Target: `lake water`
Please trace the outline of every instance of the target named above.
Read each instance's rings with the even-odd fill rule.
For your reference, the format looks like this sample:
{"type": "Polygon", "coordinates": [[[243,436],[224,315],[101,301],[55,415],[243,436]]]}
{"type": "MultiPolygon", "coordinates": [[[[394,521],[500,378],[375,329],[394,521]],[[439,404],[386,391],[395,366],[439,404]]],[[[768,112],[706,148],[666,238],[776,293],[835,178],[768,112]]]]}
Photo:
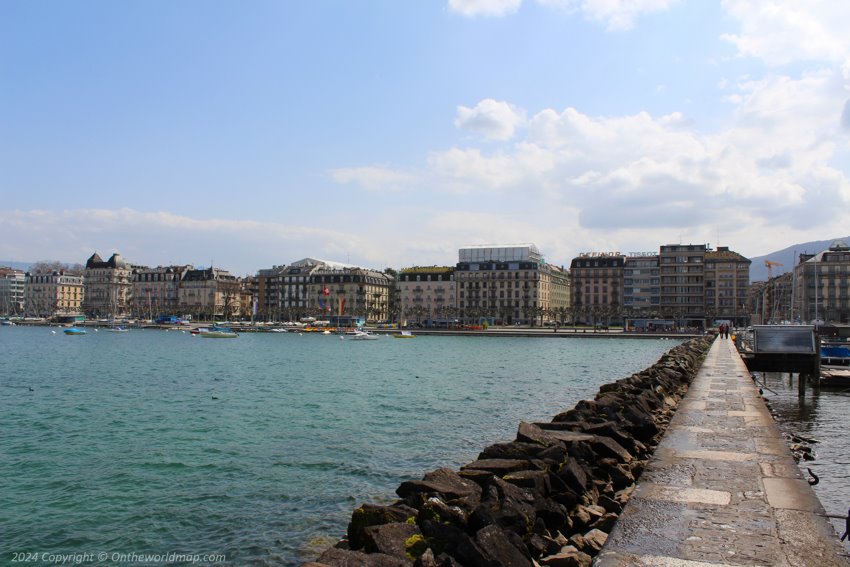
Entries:
{"type": "Polygon", "coordinates": [[[13,553],[105,555],[114,564],[114,553],[224,554],[231,564],[296,565],[342,537],[353,508],[365,502],[390,502],[399,483],[441,466],[457,467],[474,459],[487,444],[513,439],[520,420],[546,420],[596,392],[599,386],[651,365],[677,342],[667,340],[421,337],[410,340],[353,341],[315,334],[244,334],[233,340],[210,340],[175,331],[133,330],[129,333],[89,332],[84,336],[64,336],[59,328],[0,327],[0,563],[11,562],[13,553]]]}
{"type": "MultiPolygon", "coordinates": [[[[764,390],[764,396],[770,403],[779,420],[780,428],[787,433],[815,439],[819,442],[812,445],[816,458],[812,461],[801,461],[799,465],[802,473],[809,479],[807,468],[811,469],[820,479],[819,483],[813,488],[828,514],[846,517],[850,508],[850,438],[848,431],[850,424],[850,390],[816,390],[808,388],[804,397],[799,397],[796,374],[792,380],[789,374],[766,373],[759,375],[759,384],[764,380],[769,390],[764,390]]],[[[838,535],[845,531],[845,520],[832,519],[838,535]]],[[[843,543],[850,552],[850,538],[843,543]]]]}

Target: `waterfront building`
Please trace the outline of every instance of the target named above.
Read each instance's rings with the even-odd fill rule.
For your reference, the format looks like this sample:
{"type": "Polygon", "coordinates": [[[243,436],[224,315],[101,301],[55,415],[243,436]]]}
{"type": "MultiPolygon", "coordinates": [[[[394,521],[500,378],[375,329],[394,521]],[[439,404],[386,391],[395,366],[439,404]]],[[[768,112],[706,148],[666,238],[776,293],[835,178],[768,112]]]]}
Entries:
{"type": "Polygon", "coordinates": [[[93,318],[116,318],[129,316],[132,299],[132,273],[133,267],[129,264],[116,252],[107,261],[103,261],[96,252],[87,260],[84,273],[84,280],[85,290],[82,308],[85,314],[93,318]]]}
{"type": "Polygon", "coordinates": [[[460,248],[455,273],[457,285],[459,318],[465,323],[480,323],[484,321],[499,324],[534,324],[540,322],[555,309],[566,308],[564,301],[570,297],[569,281],[564,270],[547,263],[534,243],[472,246],[460,248]]]}
{"type": "Polygon", "coordinates": [[[132,287],[131,312],[133,316],[144,319],[152,319],[161,315],[179,315],[179,292],[182,279],[189,270],[194,269],[191,265],[149,268],[145,267],[137,267],[132,272],[132,287]]]}
{"type": "MultiPolygon", "coordinates": [[[[395,284],[394,279],[385,273],[349,265],[320,261],[319,265],[311,268],[309,261],[303,269],[309,274],[296,273],[289,276],[295,278],[308,277],[307,294],[307,303],[309,311],[317,317],[335,316],[362,319],[368,322],[386,321],[389,316],[389,302],[390,290],[395,284]]],[[[296,294],[294,301],[301,301],[300,292],[300,281],[295,281],[293,287],[296,294]]]]}
{"type": "Polygon", "coordinates": [[[401,315],[400,324],[405,325],[426,322],[430,325],[443,326],[452,326],[458,314],[457,309],[457,288],[454,275],[455,267],[435,266],[428,267],[411,267],[402,269],[398,275],[397,289],[399,296],[401,315]]]}
{"type": "Polygon", "coordinates": [[[662,318],[674,318],[678,327],[703,327],[706,319],[705,292],[705,257],[709,247],[704,244],[670,244],[660,246],[659,262],[660,274],[660,306],[662,318]]]}
{"type": "Polygon", "coordinates": [[[571,261],[570,270],[572,285],[572,307],[574,318],[580,322],[606,325],[614,321],[621,321],[624,302],[624,280],[625,256],[617,252],[583,253],[571,261]]]}
{"type": "Polygon", "coordinates": [[[795,317],[793,305],[794,289],[793,283],[794,279],[793,272],[789,272],[773,277],[765,281],[755,281],[748,287],[747,308],[749,316],[749,324],[759,325],[798,321],[795,317]]]}
{"type": "Polygon", "coordinates": [[[0,315],[7,316],[23,316],[25,306],[24,293],[26,281],[26,272],[7,267],[0,267],[0,315]]]}
{"type": "MultiPolygon", "coordinates": [[[[314,314],[319,305],[318,298],[311,291],[311,275],[319,269],[355,269],[355,266],[311,258],[305,258],[286,265],[281,265],[257,271],[257,279],[258,317],[263,320],[280,321],[296,321],[314,314]]],[[[323,309],[327,314],[327,306],[323,301],[323,309]]]]}
{"type": "Polygon", "coordinates": [[[190,315],[193,319],[208,321],[222,319],[227,320],[241,313],[241,298],[240,285],[238,279],[227,271],[219,268],[210,267],[205,269],[189,269],[184,274],[179,288],[178,299],[178,310],[181,314],[190,315]]]}
{"type": "Polygon", "coordinates": [[[850,247],[844,241],[836,241],[828,249],[816,254],[800,254],[799,262],[794,269],[795,320],[798,317],[807,322],[820,321],[831,323],[850,323],[850,247]]]}
{"type": "Polygon", "coordinates": [[[628,327],[643,330],[650,330],[660,327],[672,326],[672,321],[660,321],[660,279],[659,256],[655,251],[644,253],[631,253],[624,258],[623,279],[623,316],[628,327]]]}
{"type": "Polygon", "coordinates": [[[63,270],[55,270],[48,273],[25,273],[25,298],[24,315],[33,317],[50,318],[59,316],[80,315],[83,306],[84,296],[84,277],[79,274],[68,273],[63,270]]]}
{"type": "Polygon", "coordinates": [[[707,250],[704,257],[705,313],[709,324],[713,325],[717,321],[731,321],[734,326],[746,326],[749,321],[749,311],[747,307],[747,301],[749,290],[749,279],[751,261],[740,254],[731,250],[727,247],[718,247],[716,251],[707,250]]]}

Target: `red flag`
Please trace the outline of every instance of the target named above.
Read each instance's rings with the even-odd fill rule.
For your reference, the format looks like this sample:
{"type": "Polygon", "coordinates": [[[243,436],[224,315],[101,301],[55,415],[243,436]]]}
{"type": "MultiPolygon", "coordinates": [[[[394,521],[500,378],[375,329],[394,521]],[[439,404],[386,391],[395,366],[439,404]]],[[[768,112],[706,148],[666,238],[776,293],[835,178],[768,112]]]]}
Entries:
{"type": "Polygon", "coordinates": [[[328,296],[330,295],[330,292],[326,285],[324,286],[322,291],[323,295],[328,296]]]}

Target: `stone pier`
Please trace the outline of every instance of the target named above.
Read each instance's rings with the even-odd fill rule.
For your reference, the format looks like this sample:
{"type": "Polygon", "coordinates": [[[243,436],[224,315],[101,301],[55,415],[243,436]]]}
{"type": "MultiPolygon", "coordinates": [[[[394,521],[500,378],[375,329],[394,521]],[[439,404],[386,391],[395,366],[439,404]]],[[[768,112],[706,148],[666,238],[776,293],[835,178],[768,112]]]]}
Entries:
{"type": "Polygon", "coordinates": [[[593,565],[600,567],[650,566],[701,567],[711,565],[848,566],[850,561],[811,486],[802,475],[731,340],[717,339],[637,484],[636,488],[593,565]]]}

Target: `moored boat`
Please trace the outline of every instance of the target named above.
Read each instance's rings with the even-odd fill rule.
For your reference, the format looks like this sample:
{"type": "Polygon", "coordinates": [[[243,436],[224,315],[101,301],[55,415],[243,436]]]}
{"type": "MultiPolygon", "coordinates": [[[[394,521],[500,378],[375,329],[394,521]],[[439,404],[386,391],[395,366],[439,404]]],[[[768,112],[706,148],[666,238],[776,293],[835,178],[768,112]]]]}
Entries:
{"type": "Polygon", "coordinates": [[[238,337],[238,333],[234,332],[232,329],[220,327],[213,327],[212,329],[204,330],[199,333],[201,337],[206,338],[234,338],[238,337]]]}
{"type": "Polygon", "coordinates": [[[63,330],[64,334],[69,335],[85,335],[86,331],[83,329],[76,327],[70,327],[72,328],[67,328],[63,330]]]}
{"type": "Polygon", "coordinates": [[[415,338],[415,334],[414,336],[411,331],[401,331],[400,333],[396,334],[393,335],[394,338],[404,339],[411,338],[415,338]]]}
{"type": "Polygon", "coordinates": [[[354,333],[350,334],[350,340],[378,340],[379,337],[365,331],[357,331],[354,333]]]}

